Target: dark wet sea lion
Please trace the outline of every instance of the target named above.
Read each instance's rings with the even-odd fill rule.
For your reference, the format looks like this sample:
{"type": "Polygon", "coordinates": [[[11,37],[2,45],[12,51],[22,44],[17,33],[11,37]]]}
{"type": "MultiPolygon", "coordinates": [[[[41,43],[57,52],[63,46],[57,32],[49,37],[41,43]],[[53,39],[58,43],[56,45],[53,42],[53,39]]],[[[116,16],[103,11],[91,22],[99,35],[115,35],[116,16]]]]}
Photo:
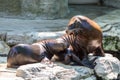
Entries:
{"type": "Polygon", "coordinates": [[[82,16],[74,16],[70,21],[66,30],[66,34],[57,39],[48,40],[44,40],[33,44],[32,45],[22,44],[17,45],[12,48],[11,49],[8,55],[7,60],[7,67],[11,67],[18,66],[25,64],[31,63],[40,62],[45,59],[46,61],[46,57],[49,61],[54,56],[52,55],[57,55],[59,59],[65,61],[66,64],[68,64],[72,61],[74,61],[81,65],[85,65],[80,61],[83,60],[85,58],[87,58],[87,54],[91,53],[95,53],[93,54],[99,56],[104,56],[104,52],[102,46],[102,31],[98,24],[86,17],[82,16]]]}
{"type": "Polygon", "coordinates": [[[26,64],[39,62],[44,61],[50,61],[53,56],[56,55],[60,61],[64,61],[65,64],[69,64],[71,62],[71,58],[73,58],[74,61],[79,62],[77,63],[82,65],[80,59],[69,50],[70,43],[75,39],[73,36],[64,35],[60,37],[61,38],[47,40],[43,40],[36,43],[31,44],[33,45],[23,44],[19,44],[12,47],[8,54],[7,61],[7,67],[18,67],[18,66],[26,64]]]}
{"type": "MultiPolygon", "coordinates": [[[[66,49],[66,45],[65,47],[64,44],[57,42],[59,40],[44,40],[42,41],[41,41],[37,43],[33,43],[32,45],[24,44],[19,44],[15,46],[13,46],[9,52],[7,59],[7,67],[13,67],[22,65],[30,63],[41,62],[41,60],[45,58],[45,57],[49,60],[51,59],[54,54],[64,51],[66,49]]],[[[61,58],[63,58],[62,56],[61,58]]]]}
{"type": "Polygon", "coordinates": [[[74,54],[80,58],[80,59],[87,58],[87,55],[90,53],[92,53],[97,56],[104,56],[104,53],[102,41],[102,31],[99,25],[94,21],[84,16],[77,15],[77,16],[72,17],[70,20],[66,29],[66,34],[75,36],[76,39],[75,39],[73,43],[71,43],[72,48],[74,53],[76,53],[74,54]]]}

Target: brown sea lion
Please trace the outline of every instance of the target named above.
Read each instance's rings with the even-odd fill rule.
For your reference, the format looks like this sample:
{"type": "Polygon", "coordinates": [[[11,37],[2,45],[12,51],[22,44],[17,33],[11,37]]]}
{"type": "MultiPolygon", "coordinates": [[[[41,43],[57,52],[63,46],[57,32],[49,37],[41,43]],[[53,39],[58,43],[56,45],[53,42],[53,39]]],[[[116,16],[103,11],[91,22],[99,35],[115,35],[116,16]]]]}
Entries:
{"type": "Polygon", "coordinates": [[[82,65],[80,59],[74,54],[73,53],[69,48],[70,44],[74,39],[74,37],[72,36],[64,35],[60,37],[61,38],[47,40],[43,40],[39,42],[35,43],[31,44],[33,45],[23,44],[19,44],[12,47],[8,54],[7,61],[7,67],[15,67],[15,68],[21,65],[32,63],[34,63],[43,61],[52,62],[50,61],[53,56],[56,55],[59,59],[60,61],[64,61],[65,64],[69,64],[72,60],[71,59],[72,57],[73,61],[74,61],[81,65],[82,65]]]}
{"type": "Polygon", "coordinates": [[[87,54],[91,53],[95,53],[93,54],[99,56],[104,56],[104,52],[102,46],[102,33],[101,29],[98,25],[98,24],[86,17],[82,16],[74,16],[70,21],[66,30],[66,34],[57,39],[48,40],[44,40],[37,43],[35,43],[31,45],[25,44],[21,44],[17,45],[12,48],[11,49],[8,55],[7,60],[7,67],[11,67],[18,66],[25,64],[37,62],[46,61],[46,57],[48,62],[53,57],[53,55],[57,55],[59,59],[64,61],[67,65],[68,64],[72,61],[74,61],[81,65],[84,65],[81,60],[83,60],[83,58],[87,58],[87,54]]]}
{"type": "Polygon", "coordinates": [[[67,47],[63,44],[56,41],[58,40],[44,40],[42,41],[41,41],[37,43],[33,43],[32,45],[24,44],[19,44],[11,48],[11,50],[9,52],[7,59],[7,67],[15,67],[26,64],[40,62],[45,60],[42,59],[49,60],[50,60],[55,53],[58,53],[64,51],[66,48],[67,47]]]}
{"type": "Polygon", "coordinates": [[[83,58],[87,58],[87,55],[90,53],[92,53],[97,56],[104,56],[104,53],[102,41],[102,31],[99,25],[94,21],[88,18],[88,17],[78,15],[73,17],[70,20],[66,29],[66,34],[75,36],[75,39],[73,43],[70,43],[72,47],[72,49],[76,56],[77,56],[82,60],[83,58]]]}

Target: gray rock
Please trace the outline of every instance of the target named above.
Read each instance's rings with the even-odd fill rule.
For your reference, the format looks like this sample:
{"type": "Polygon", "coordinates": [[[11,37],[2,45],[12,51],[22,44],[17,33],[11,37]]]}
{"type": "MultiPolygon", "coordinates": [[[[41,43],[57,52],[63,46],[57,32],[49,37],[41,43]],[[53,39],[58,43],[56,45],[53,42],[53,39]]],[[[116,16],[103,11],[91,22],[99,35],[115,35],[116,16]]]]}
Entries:
{"type": "Polygon", "coordinates": [[[107,54],[106,53],[105,57],[98,57],[100,58],[96,59],[95,64],[96,62],[96,65],[94,69],[96,74],[98,75],[96,76],[102,77],[102,79],[108,80],[117,79],[118,74],[120,74],[120,62],[117,58],[112,56],[113,55],[107,54]]]}
{"type": "Polygon", "coordinates": [[[20,43],[25,44],[30,44],[37,41],[45,39],[51,39],[56,38],[64,34],[66,32],[64,31],[58,31],[56,32],[30,32],[26,33],[28,32],[24,33],[19,33],[17,34],[13,33],[9,33],[6,38],[6,43],[9,45],[15,45],[20,43]]]}
{"type": "MultiPolygon", "coordinates": [[[[4,15],[16,15],[19,14],[21,10],[21,4],[20,4],[21,3],[20,0],[10,0],[8,1],[8,0],[0,0],[0,12],[5,12],[5,14],[3,14],[3,17],[4,15]]],[[[1,15],[2,15],[2,14],[1,15]]]]}
{"type": "Polygon", "coordinates": [[[6,39],[7,33],[5,32],[0,32],[0,40],[2,41],[6,41],[6,39]]]}
{"type": "Polygon", "coordinates": [[[106,15],[96,18],[95,21],[102,27],[103,33],[104,38],[103,39],[104,48],[105,50],[120,51],[120,44],[119,46],[120,42],[120,18],[119,13],[120,15],[120,10],[116,10],[106,15]]]}
{"type": "MultiPolygon", "coordinates": [[[[25,79],[38,80],[44,80],[42,79],[47,80],[81,80],[79,79],[83,80],[81,79],[86,80],[88,80],[93,79],[91,80],[96,80],[95,76],[93,76],[93,70],[90,69],[85,67],[75,66],[67,66],[66,68],[64,67],[59,66],[55,65],[51,67],[51,66],[45,64],[37,63],[35,64],[30,64],[21,66],[18,68],[16,73],[17,77],[21,77],[25,79]]],[[[62,65],[64,64],[60,64],[58,65],[62,65]]]]}
{"type": "Polygon", "coordinates": [[[4,41],[0,41],[0,55],[3,56],[7,55],[10,49],[10,48],[4,41]]]}
{"type": "Polygon", "coordinates": [[[92,4],[99,3],[99,0],[69,0],[69,4],[92,4]]]}
{"type": "Polygon", "coordinates": [[[119,6],[120,0],[103,0],[104,5],[115,7],[120,8],[120,4],[119,6]]]}
{"type": "Polygon", "coordinates": [[[59,0],[61,1],[55,0],[8,0],[10,1],[6,0],[0,0],[0,16],[7,17],[5,16],[10,17],[8,16],[16,17],[14,16],[30,19],[35,19],[38,15],[39,19],[53,19],[57,18],[64,17],[68,14],[68,0],[59,0]]]}
{"type": "Polygon", "coordinates": [[[81,79],[79,80],[97,80],[96,77],[97,76],[92,75],[94,76],[87,77],[89,78],[81,79]]]}
{"type": "Polygon", "coordinates": [[[94,74],[94,73],[92,69],[82,66],[77,65],[79,66],[74,66],[66,65],[56,62],[57,65],[68,69],[73,69],[79,73],[80,79],[80,80],[84,79],[82,80],[93,78],[91,79],[96,80],[96,76],[95,78],[93,74],[94,74]]]}
{"type": "Polygon", "coordinates": [[[68,12],[68,0],[61,0],[63,1],[59,0],[61,1],[55,0],[22,0],[22,14],[27,16],[28,18],[32,17],[30,18],[38,16],[41,18],[39,19],[53,19],[62,17],[66,16],[66,15],[68,12]]]}
{"type": "Polygon", "coordinates": [[[64,33],[65,35],[65,31],[59,31],[55,32],[34,32],[28,33],[26,34],[30,36],[31,34],[31,38],[35,39],[33,40],[36,41],[47,39],[52,39],[57,38],[63,35],[64,33]]]}
{"type": "Polygon", "coordinates": [[[6,42],[8,45],[13,45],[21,43],[25,44],[23,43],[28,44],[34,43],[33,42],[33,38],[32,40],[31,36],[25,34],[25,33],[18,34],[12,33],[10,33],[7,35],[6,42]]]}

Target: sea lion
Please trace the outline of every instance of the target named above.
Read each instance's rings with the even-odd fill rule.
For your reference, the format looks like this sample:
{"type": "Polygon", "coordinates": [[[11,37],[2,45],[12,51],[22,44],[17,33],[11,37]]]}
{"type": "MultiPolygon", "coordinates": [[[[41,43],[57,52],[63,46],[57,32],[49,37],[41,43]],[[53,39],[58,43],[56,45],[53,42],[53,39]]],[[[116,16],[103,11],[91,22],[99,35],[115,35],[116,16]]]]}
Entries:
{"type": "MultiPolygon", "coordinates": [[[[47,61],[47,59],[50,60],[54,54],[64,51],[65,48],[66,50],[66,46],[63,44],[56,41],[58,40],[44,40],[37,43],[34,43],[30,45],[26,44],[19,44],[12,47],[8,54],[7,61],[7,67],[14,67],[26,64],[40,62],[44,59],[47,61]]],[[[62,56],[61,58],[63,58],[62,56]]]]}
{"type": "Polygon", "coordinates": [[[73,43],[71,43],[72,49],[76,56],[77,56],[82,60],[83,58],[87,58],[87,56],[89,53],[93,53],[96,56],[102,56],[106,55],[104,53],[102,41],[102,31],[100,27],[96,22],[92,20],[87,17],[79,15],[72,17],[70,20],[66,29],[66,34],[75,36],[75,39],[73,43]]]}
{"type": "Polygon", "coordinates": [[[104,53],[102,45],[102,31],[100,27],[99,27],[97,23],[90,19],[84,16],[74,16],[70,21],[68,24],[68,27],[66,29],[66,34],[60,37],[60,38],[49,40],[43,40],[39,42],[35,43],[31,44],[33,45],[23,44],[19,44],[11,48],[11,49],[8,54],[7,61],[7,67],[12,67],[19,66],[25,64],[38,62],[45,61],[49,61],[54,56],[52,55],[57,55],[59,59],[59,60],[63,60],[66,64],[68,64],[72,61],[74,61],[81,65],[83,65],[85,66],[81,60],[85,59],[86,58],[87,60],[87,55],[90,53],[94,53],[94,55],[99,56],[104,56],[104,53]]]}
{"type": "Polygon", "coordinates": [[[50,61],[55,54],[59,59],[59,60],[65,62],[63,63],[68,64],[72,61],[71,58],[79,64],[82,65],[80,60],[74,53],[73,55],[73,51],[72,53],[69,48],[70,44],[70,42],[73,42],[71,41],[75,39],[71,36],[65,35],[62,36],[61,37],[56,39],[42,40],[36,43],[30,44],[32,45],[26,44],[19,44],[12,47],[9,52],[7,58],[7,67],[9,68],[11,67],[16,68],[21,65],[32,63],[40,62],[42,61],[46,62],[50,62],[51,64],[51,61],[50,61]]]}

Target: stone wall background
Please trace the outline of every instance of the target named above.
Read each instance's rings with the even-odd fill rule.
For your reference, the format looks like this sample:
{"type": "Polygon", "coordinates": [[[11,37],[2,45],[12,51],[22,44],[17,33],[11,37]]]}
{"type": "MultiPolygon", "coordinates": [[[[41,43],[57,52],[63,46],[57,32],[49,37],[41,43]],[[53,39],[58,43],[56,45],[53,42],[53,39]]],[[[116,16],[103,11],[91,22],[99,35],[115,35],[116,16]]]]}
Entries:
{"type": "Polygon", "coordinates": [[[104,5],[108,6],[117,7],[115,8],[120,8],[120,0],[103,0],[104,5]]]}
{"type": "Polygon", "coordinates": [[[41,19],[54,19],[63,17],[67,15],[68,11],[68,0],[0,0],[0,15],[1,17],[8,16],[12,15],[13,16],[15,15],[24,17],[30,19],[36,19],[34,18],[39,17],[41,19]]]}
{"type": "MultiPolygon", "coordinates": [[[[26,19],[54,19],[66,17],[69,12],[68,5],[69,7],[68,2],[69,4],[70,0],[0,0],[0,17],[8,17],[17,18],[15,17],[26,19]]],[[[120,0],[102,0],[104,6],[110,6],[118,8],[120,8],[120,4],[119,6],[120,0]]],[[[76,4],[77,2],[77,0],[76,0],[76,4]]],[[[80,5],[79,2],[78,4],[80,5]]],[[[87,1],[86,2],[87,4],[87,1]]]]}
{"type": "Polygon", "coordinates": [[[0,11],[6,12],[17,13],[15,12],[19,13],[21,9],[19,8],[21,8],[21,4],[20,0],[0,0],[0,11]]]}

